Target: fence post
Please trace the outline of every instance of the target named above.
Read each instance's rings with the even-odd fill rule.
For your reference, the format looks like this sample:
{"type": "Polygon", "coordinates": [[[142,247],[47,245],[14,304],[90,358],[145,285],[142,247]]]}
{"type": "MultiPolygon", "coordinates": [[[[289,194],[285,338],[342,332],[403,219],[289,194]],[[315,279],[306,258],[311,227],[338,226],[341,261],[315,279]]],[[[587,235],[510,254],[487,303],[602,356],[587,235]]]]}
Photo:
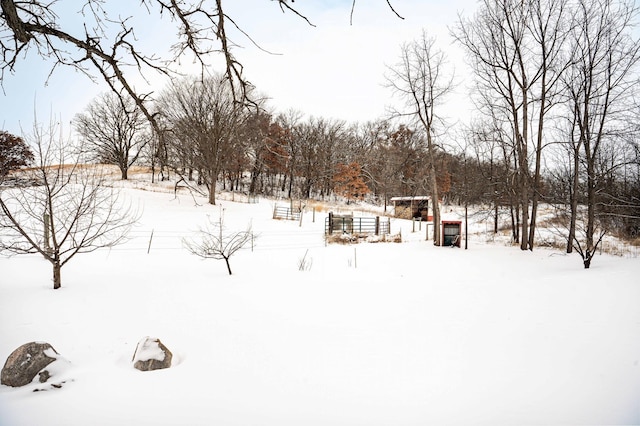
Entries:
{"type": "Polygon", "coordinates": [[[151,253],[150,252],[150,250],[152,242],[154,232],[153,228],[150,235],[150,239],[149,240],[147,254],[151,253]]]}
{"type": "Polygon", "coordinates": [[[380,231],[380,220],[379,216],[376,216],[375,219],[375,234],[376,236],[379,235],[380,231]]]}
{"type": "Polygon", "coordinates": [[[333,213],[331,212],[329,212],[329,216],[328,220],[329,224],[328,234],[331,235],[333,231],[333,213]]]}

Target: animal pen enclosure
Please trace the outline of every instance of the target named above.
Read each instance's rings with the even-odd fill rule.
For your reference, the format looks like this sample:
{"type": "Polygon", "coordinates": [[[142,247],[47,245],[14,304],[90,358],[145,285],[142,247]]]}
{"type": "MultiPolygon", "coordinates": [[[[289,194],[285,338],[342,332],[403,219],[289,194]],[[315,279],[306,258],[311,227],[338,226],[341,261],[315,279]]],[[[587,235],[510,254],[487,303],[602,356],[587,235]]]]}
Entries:
{"type": "Polygon", "coordinates": [[[374,217],[354,217],[352,214],[348,215],[335,215],[331,211],[325,221],[325,234],[330,235],[334,233],[357,234],[386,235],[390,234],[390,218],[383,219],[378,216],[374,217]]]}

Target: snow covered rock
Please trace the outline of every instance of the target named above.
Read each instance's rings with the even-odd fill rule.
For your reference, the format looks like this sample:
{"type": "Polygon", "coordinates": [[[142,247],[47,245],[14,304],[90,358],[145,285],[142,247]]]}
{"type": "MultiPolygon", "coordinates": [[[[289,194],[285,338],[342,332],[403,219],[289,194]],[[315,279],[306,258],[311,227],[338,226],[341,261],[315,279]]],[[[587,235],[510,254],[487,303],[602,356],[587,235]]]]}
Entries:
{"type": "Polygon", "coordinates": [[[1,384],[14,387],[18,387],[26,385],[32,382],[36,375],[39,375],[40,384],[46,382],[53,374],[45,368],[58,359],[59,355],[50,344],[43,342],[30,342],[19,347],[10,354],[5,363],[0,375],[0,380],[1,384]]]}
{"type": "Polygon", "coordinates": [[[171,365],[173,355],[159,339],[150,337],[147,336],[139,341],[135,350],[132,361],[135,368],[141,371],[149,371],[159,369],[169,368],[171,365]]]}

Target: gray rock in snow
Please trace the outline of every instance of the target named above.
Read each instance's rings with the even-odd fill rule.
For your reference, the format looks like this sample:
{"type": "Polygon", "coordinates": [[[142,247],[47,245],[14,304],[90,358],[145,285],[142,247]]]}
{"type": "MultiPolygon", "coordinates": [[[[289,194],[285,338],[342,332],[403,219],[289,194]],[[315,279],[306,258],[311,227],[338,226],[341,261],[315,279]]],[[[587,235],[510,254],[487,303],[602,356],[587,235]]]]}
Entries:
{"type": "Polygon", "coordinates": [[[171,367],[172,358],[173,356],[170,350],[157,338],[153,338],[147,336],[139,341],[132,359],[135,368],[141,371],[148,371],[167,368],[171,367]]]}
{"type": "Polygon", "coordinates": [[[57,359],[59,354],[55,350],[50,344],[43,342],[30,342],[19,347],[10,354],[5,363],[0,375],[0,380],[1,384],[14,387],[24,386],[32,382],[36,375],[39,375],[39,381],[42,383],[46,382],[52,375],[45,368],[57,359]]]}

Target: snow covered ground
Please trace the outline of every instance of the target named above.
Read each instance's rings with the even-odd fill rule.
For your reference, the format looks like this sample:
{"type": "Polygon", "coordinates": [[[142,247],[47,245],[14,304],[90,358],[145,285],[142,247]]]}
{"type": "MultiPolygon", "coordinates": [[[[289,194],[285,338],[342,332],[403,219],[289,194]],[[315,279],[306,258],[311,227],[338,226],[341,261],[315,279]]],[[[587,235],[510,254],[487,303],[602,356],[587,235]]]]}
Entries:
{"type": "Polygon", "coordinates": [[[392,234],[402,229],[403,242],[350,245],[324,244],[323,231],[326,212],[306,212],[301,222],[271,219],[275,201],[262,199],[257,205],[223,200],[216,206],[196,205],[190,195],[125,188],[141,211],[141,221],[125,245],[75,257],[62,271],[62,289],[52,290],[50,264],[36,255],[0,259],[0,363],[17,347],[29,341],[48,341],[68,362],[49,382],[65,382],[60,390],[38,382],[18,389],[0,385],[0,426],[64,425],[367,425],[409,425],[640,424],[640,259],[597,255],[590,270],[584,270],[579,257],[541,248],[527,253],[500,243],[487,244],[483,235],[471,235],[469,250],[435,247],[407,221],[391,220],[392,234]],[[228,230],[244,230],[250,222],[257,237],[253,246],[231,257],[232,277],[222,261],[200,259],[183,249],[182,238],[189,237],[210,218],[216,222],[222,212],[228,230]],[[137,342],[145,336],[158,337],[174,354],[172,368],[147,372],[134,370],[131,361],[137,342]],[[298,268],[303,258],[307,268],[298,268]]]}

